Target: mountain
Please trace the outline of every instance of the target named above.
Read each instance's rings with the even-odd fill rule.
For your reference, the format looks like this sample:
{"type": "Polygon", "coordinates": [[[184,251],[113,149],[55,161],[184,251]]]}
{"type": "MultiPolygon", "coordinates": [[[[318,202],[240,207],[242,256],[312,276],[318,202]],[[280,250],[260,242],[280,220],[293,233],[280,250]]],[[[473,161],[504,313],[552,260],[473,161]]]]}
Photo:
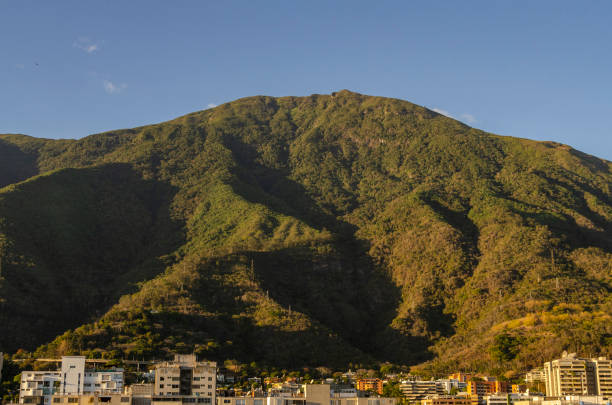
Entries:
{"type": "Polygon", "coordinates": [[[158,357],[172,351],[193,351],[211,359],[234,359],[294,367],[387,361],[415,366],[427,374],[459,369],[503,372],[528,369],[567,350],[612,356],[612,164],[560,144],[500,136],[483,132],[409,102],[342,91],[328,95],[277,98],[260,96],[241,99],[159,124],[92,135],[79,140],[54,140],[0,134],[0,348],[11,353],[22,348],[44,357],[79,352],[95,357],[158,357]]]}

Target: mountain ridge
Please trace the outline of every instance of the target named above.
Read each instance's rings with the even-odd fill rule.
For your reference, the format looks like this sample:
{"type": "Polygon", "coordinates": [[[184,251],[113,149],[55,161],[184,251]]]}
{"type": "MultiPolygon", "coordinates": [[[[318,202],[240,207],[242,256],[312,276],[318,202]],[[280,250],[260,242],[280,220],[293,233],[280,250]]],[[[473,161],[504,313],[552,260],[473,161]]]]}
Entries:
{"type": "MultiPolygon", "coordinates": [[[[612,179],[609,162],[558,144],[489,134],[405,101],[340,92],[327,95],[276,98],[263,96],[245,98],[154,125],[95,134],[76,140],[49,141],[0,134],[0,155],[7,164],[0,167],[0,234],[7,241],[0,250],[5,288],[0,287],[0,319],[20,325],[10,314],[29,306],[6,291],[18,289],[24,268],[34,268],[33,276],[62,274],[61,260],[39,249],[58,235],[69,235],[62,250],[92,263],[88,272],[130,285],[117,296],[99,292],[104,308],[92,304],[55,331],[62,336],[36,350],[40,355],[80,352],[150,356],[172,350],[194,350],[209,357],[274,362],[289,366],[349,363],[351,359],[417,364],[429,373],[451,368],[517,370],[536,364],[540,358],[570,348],[610,354],[612,335],[609,324],[612,263],[612,179]],[[111,267],[100,267],[94,250],[75,242],[73,235],[92,225],[63,216],[70,230],[49,222],[49,235],[31,247],[21,233],[31,228],[31,218],[42,214],[32,205],[29,216],[15,217],[13,201],[39,201],[45,187],[62,189],[47,201],[51,207],[72,206],[62,195],[107,196],[107,203],[91,211],[93,201],[80,208],[107,237],[98,246],[111,246],[116,234],[133,254],[121,257],[117,247],[102,257],[111,267]],[[107,230],[105,221],[123,206],[140,207],[107,230]],[[129,230],[138,229],[152,237],[133,245],[129,230]],[[155,204],[149,202],[160,190],[163,197],[155,204]]],[[[32,340],[28,350],[50,341],[48,336],[32,340]]],[[[3,339],[0,343],[14,352],[16,344],[3,339]]],[[[35,328],[14,335],[37,336],[35,328]]],[[[79,280],[73,288],[91,289],[79,280]]],[[[57,218],[57,210],[46,210],[50,218],[57,218]]]]}

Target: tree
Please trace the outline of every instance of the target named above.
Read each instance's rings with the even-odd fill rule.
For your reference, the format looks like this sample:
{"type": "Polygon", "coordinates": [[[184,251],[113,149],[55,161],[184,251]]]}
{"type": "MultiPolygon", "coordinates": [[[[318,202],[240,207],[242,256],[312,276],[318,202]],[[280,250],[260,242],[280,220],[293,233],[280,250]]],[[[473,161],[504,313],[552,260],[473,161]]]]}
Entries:
{"type": "Polygon", "coordinates": [[[490,350],[492,357],[501,363],[513,360],[519,352],[520,342],[517,338],[507,333],[503,333],[495,337],[494,343],[490,350]]]}

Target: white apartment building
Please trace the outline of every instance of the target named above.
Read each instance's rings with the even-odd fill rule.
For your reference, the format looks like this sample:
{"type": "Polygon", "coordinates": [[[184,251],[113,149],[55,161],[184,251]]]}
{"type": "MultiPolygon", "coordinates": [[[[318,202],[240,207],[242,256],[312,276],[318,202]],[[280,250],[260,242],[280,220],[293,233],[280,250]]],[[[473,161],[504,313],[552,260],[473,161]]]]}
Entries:
{"type": "Polygon", "coordinates": [[[467,382],[463,382],[456,379],[440,379],[436,380],[436,382],[441,385],[443,389],[447,394],[450,393],[453,388],[457,389],[458,391],[462,391],[466,389],[467,387],[467,382]]]}
{"type": "Polygon", "coordinates": [[[409,381],[402,381],[399,387],[404,396],[410,401],[413,402],[419,401],[426,398],[427,396],[436,395],[441,395],[445,394],[445,390],[443,386],[440,382],[434,381],[409,381]]]}
{"type": "Polygon", "coordinates": [[[104,394],[119,393],[123,393],[124,378],[123,371],[107,370],[109,371],[94,371],[85,369],[85,356],[66,356],[62,358],[61,377],[59,393],[63,395],[70,394],[79,394],[100,393],[104,394]]]}
{"type": "Polygon", "coordinates": [[[123,392],[124,379],[122,370],[97,371],[85,369],[85,356],[63,356],[60,371],[24,371],[21,376],[20,397],[20,404],[51,405],[51,398],[53,394],[69,395],[92,394],[114,394],[123,392]]]}
{"type": "Polygon", "coordinates": [[[61,373],[58,371],[24,371],[21,375],[19,403],[23,404],[51,405],[51,396],[59,390],[60,380],[61,373]]]}
{"type": "Polygon", "coordinates": [[[564,353],[562,358],[544,364],[546,395],[557,397],[572,395],[585,396],[600,396],[604,398],[612,398],[612,361],[604,357],[594,358],[578,358],[575,353],[570,354],[564,353]]]}

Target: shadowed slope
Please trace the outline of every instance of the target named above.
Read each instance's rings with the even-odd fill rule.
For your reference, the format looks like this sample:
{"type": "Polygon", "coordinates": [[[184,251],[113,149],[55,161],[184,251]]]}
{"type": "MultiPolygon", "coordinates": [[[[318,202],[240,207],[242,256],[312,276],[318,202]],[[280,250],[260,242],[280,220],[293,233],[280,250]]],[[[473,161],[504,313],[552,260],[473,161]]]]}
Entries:
{"type": "Polygon", "coordinates": [[[94,135],[83,139],[37,149],[37,166],[41,171],[66,167],[86,167],[112,162],[129,164],[142,180],[171,185],[175,191],[169,201],[170,215],[185,224],[185,242],[173,252],[178,264],[141,286],[136,295],[127,296],[98,321],[66,334],[38,352],[58,354],[75,351],[112,350],[151,356],[178,349],[206,351],[208,358],[272,359],[286,365],[309,360],[302,356],[306,336],[318,343],[316,362],[333,353],[336,364],[352,356],[413,364],[429,360],[424,369],[436,372],[455,367],[489,370],[521,369],[540,363],[542,356],[553,356],[565,349],[610,355],[612,292],[612,178],[609,162],[588,156],[562,145],[487,134],[411,103],[342,91],[331,95],[275,98],[261,96],[242,99],[161,124],[94,135]],[[513,358],[499,359],[497,342],[521,342],[513,358]],[[340,343],[351,345],[344,353],[337,353],[340,343]],[[255,349],[250,339],[262,342],[255,349]]]}

